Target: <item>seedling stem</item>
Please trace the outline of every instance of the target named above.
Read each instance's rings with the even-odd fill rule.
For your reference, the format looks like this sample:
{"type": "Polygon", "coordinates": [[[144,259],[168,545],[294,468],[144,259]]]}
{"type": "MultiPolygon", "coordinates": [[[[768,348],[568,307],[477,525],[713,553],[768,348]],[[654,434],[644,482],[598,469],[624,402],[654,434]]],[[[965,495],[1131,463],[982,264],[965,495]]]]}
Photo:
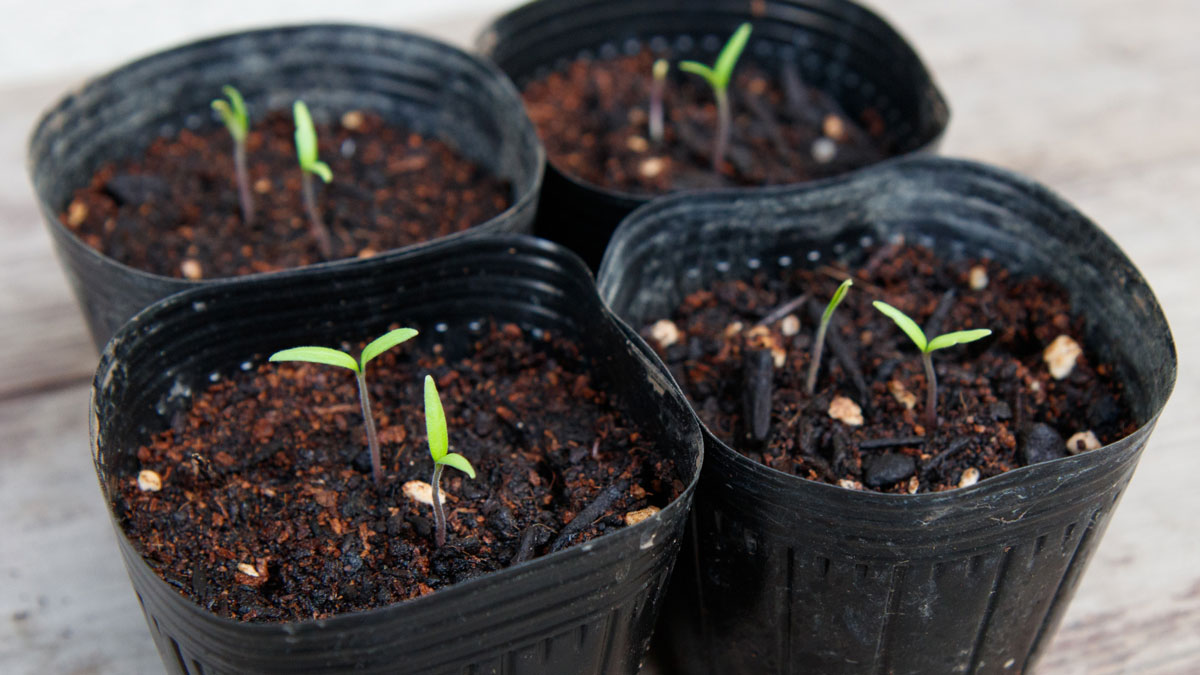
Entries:
{"type": "Polygon", "coordinates": [[[440,479],[445,466],[451,466],[458,469],[474,480],[476,473],[470,462],[463,455],[448,452],[448,435],[445,415],[435,383],[431,376],[426,375],[424,382],[424,397],[428,445],[434,462],[434,468],[431,482],[436,544],[439,548],[445,544],[447,523],[440,495],[440,479]]]}
{"type": "Polygon", "coordinates": [[[664,130],[664,105],[665,83],[669,68],[669,62],[664,59],[659,59],[654,62],[652,70],[653,78],[649,110],[649,135],[652,142],[658,144],[662,143],[664,130]]]}
{"type": "Polygon", "coordinates": [[[318,159],[317,137],[310,113],[303,101],[295,101],[293,108],[295,131],[295,143],[299,164],[302,171],[302,189],[305,206],[310,223],[310,231],[323,258],[327,260],[333,257],[331,237],[318,212],[312,178],[313,173],[317,175],[327,184],[332,180],[332,172],[328,165],[318,159]]]}
{"type": "Polygon", "coordinates": [[[712,162],[714,171],[720,171],[729,142],[732,120],[727,90],[732,76],[732,72],[749,39],[752,28],[749,23],[743,23],[736,30],[722,49],[712,67],[695,61],[681,61],[678,66],[680,70],[701,76],[709,83],[714,92],[718,117],[712,162]]]}
{"type": "Polygon", "coordinates": [[[372,411],[365,373],[366,365],[377,356],[417,335],[417,331],[409,328],[399,328],[391,331],[371,342],[363,350],[358,360],[341,350],[317,346],[306,346],[282,350],[271,355],[268,361],[300,361],[341,367],[353,371],[356,377],[361,407],[371,460],[373,480],[378,488],[382,485],[382,468],[380,447],[372,411]]]}
{"type": "Polygon", "coordinates": [[[812,349],[812,356],[806,380],[806,391],[809,396],[813,396],[823,350],[823,345],[828,327],[835,309],[843,299],[849,289],[853,284],[852,279],[847,278],[836,290],[828,304],[821,318],[812,349]]]}
{"type": "Polygon", "coordinates": [[[247,165],[246,148],[246,139],[248,135],[248,116],[243,97],[237,89],[229,85],[225,85],[222,90],[229,100],[216,99],[211,102],[211,107],[218,113],[229,132],[234,144],[235,179],[238,189],[241,212],[244,224],[252,226],[254,219],[254,211],[252,194],[250,189],[247,165]]]}
{"type": "Polygon", "coordinates": [[[898,309],[881,301],[874,301],[873,306],[894,321],[899,328],[911,339],[921,352],[923,365],[927,381],[927,392],[925,410],[925,420],[926,434],[931,435],[937,427],[936,401],[937,401],[936,376],[931,357],[933,351],[959,344],[972,342],[992,334],[991,329],[978,329],[959,331],[943,334],[929,340],[922,329],[910,318],[898,309]]]}

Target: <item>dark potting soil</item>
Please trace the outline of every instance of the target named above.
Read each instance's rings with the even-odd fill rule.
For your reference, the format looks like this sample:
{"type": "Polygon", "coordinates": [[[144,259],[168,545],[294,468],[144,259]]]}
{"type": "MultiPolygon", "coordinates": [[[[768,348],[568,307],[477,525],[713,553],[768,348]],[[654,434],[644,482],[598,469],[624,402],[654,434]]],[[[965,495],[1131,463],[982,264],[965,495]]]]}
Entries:
{"type": "Polygon", "coordinates": [[[1039,278],[1017,278],[991,260],[943,263],[927,249],[895,243],[872,251],[863,266],[849,271],[843,266],[788,271],[781,279],[758,274],[751,282],[725,281],[689,295],[670,319],[644,328],[642,334],[656,347],[708,427],[727,444],[760,463],[791,474],[852,488],[897,493],[938,491],[966,485],[1021,466],[1065,456],[1089,445],[1075,434],[1090,432],[1104,445],[1137,429],[1111,366],[1098,362],[1085,349],[1062,380],[1052,376],[1044,353],[1053,343],[1083,345],[1082,318],[1071,315],[1069,298],[1062,288],[1039,278]],[[910,339],[887,317],[872,307],[872,300],[882,300],[908,314],[930,337],[955,330],[990,327],[994,334],[982,340],[933,352],[938,395],[939,423],[935,429],[924,428],[926,381],[919,352],[910,339]],[[816,327],[828,300],[848,273],[854,281],[829,328],[814,396],[807,395],[805,385],[816,327]]]}
{"type": "MultiPolygon", "coordinates": [[[[143,156],[127,162],[102,166],[87,186],[78,190],[60,219],[86,243],[107,256],[132,267],[162,275],[194,279],[226,277],[291,268],[323,261],[305,211],[290,114],[271,112],[251,129],[247,141],[247,164],[254,201],[254,223],[245,225],[240,211],[231,140],[223,126],[199,132],[184,130],[177,137],[156,139],[143,156]]],[[[317,124],[320,158],[332,167],[333,179],[328,185],[313,177],[318,207],[332,240],[332,259],[362,257],[447,235],[483,223],[511,204],[511,186],[443,144],[385,123],[380,117],[355,111],[345,114],[334,125],[317,124]]]]}
{"type": "Polygon", "coordinates": [[[371,361],[368,377],[380,437],[386,479],[380,491],[373,483],[353,373],[342,369],[304,363],[270,363],[224,378],[196,396],[189,410],[178,413],[171,426],[138,451],[139,470],[155,471],[161,479],[162,491],[143,491],[134,475],[121,478],[114,508],[126,533],[152,567],[179,591],[217,614],[254,622],[316,618],[403,601],[625,527],[630,513],[665,506],[683,491],[673,461],[647,440],[615,407],[588,371],[576,348],[565,340],[525,336],[515,325],[504,325],[477,340],[472,358],[449,362],[436,351],[417,355],[405,344],[371,361]],[[450,468],[442,476],[449,528],[446,546],[435,547],[431,507],[406,496],[405,482],[431,480],[432,466],[425,433],[422,382],[427,372],[437,381],[449,426],[450,451],[464,454],[477,470],[476,480],[450,468]]]}
{"type": "Polygon", "coordinates": [[[737,66],[729,91],[733,121],[729,149],[719,175],[712,170],[713,140],[717,117],[713,91],[702,78],[679,71],[673,60],[664,95],[665,128],[661,143],[651,141],[648,130],[648,112],[655,55],[645,49],[636,55],[607,60],[576,60],[566,70],[526,84],[523,93],[526,106],[553,163],[563,171],[595,185],[634,193],[655,194],[682,189],[793,183],[837,175],[880,160],[892,154],[885,138],[885,127],[879,112],[868,108],[859,120],[851,120],[830,96],[801,82],[797,68],[784,63],[779,74],[768,74],[746,60],[737,66]]]}

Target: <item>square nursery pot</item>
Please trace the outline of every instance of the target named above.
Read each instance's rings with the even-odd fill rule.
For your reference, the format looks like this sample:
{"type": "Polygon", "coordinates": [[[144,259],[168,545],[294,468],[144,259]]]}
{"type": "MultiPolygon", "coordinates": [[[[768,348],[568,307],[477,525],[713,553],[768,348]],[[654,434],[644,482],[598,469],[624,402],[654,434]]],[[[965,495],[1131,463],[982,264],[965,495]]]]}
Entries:
{"type": "Polygon", "coordinates": [[[578,258],[551,243],[514,234],[434,243],[420,250],[383,255],[358,265],[315,267],[196,288],[161,301],[132,319],[108,344],[96,375],[92,400],[92,449],[101,487],[111,505],[116,484],[137,472],[136,449],[167,424],[193,387],[203,388],[216,374],[236,371],[247,358],[256,363],[275,350],[299,344],[337,344],[348,335],[377,335],[396,321],[426,329],[418,339],[458,355],[490,318],[517,323],[534,336],[544,329],[574,340],[618,406],[673,457],[684,489],[678,498],[643,522],[610,531],[597,538],[397,604],[320,620],[250,624],[218,616],[188,599],[156,574],[117,526],[120,551],[167,671],[174,673],[329,673],[355,671],[379,673],[635,673],[643,657],[679,545],[700,466],[701,432],[683,397],[639,339],[602,307],[590,276],[578,258]]]}
{"type": "Polygon", "coordinates": [[[1138,427],[1131,435],[1093,451],[1019,468],[952,491],[897,495],[846,489],[773,470],[754,462],[706,432],[706,460],[684,551],[659,628],[665,649],[680,673],[977,673],[1029,672],[1052,636],[1105,529],[1175,382],[1176,356],[1171,333],[1157,301],[1139,272],[1100,228],[1051,192],[1027,179],[975,163],[933,158],[905,158],[814,187],[665,198],[637,211],[620,225],[601,267],[600,293],[615,313],[636,327],[669,315],[684,296],[720,278],[742,278],[823,259],[861,260],[861,247],[900,235],[948,259],[989,256],[1018,274],[1036,274],[1061,284],[1071,296],[1072,313],[1085,316],[1087,341],[1105,363],[1114,364],[1138,427]]]}
{"type": "MultiPolygon", "coordinates": [[[[210,108],[210,101],[221,97],[222,85],[233,84],[243,93],[252,122],[270,111],[289,110],[293,100],[304,99],[317,122],[337,120],[345,111],[360,110],[376,113],[386,122],[441,141],[511,185],[510,206],[501,213],[454,236],[480,232],[530,232],[543,172],[543,151],[514,87],[494,65],[443,43],[417,35],[371,27],[346,25],[299,25],[237,33],[206,39],[142,58],[91,81],[66,96],[43,116],[32,135],[28,151],[28,168],[43,216],[69,281],[83,309],[96,346],[101,347],[121,324],[147,305],[174,292],[209,283],[161,275],[128,267],[88,246],[59,220],[76,190],[88,184],[97,169],[108,162],[139,157],[155,139],[175,137],[181,130],[200,131],[220,129],[220,120],[210,108]]],[[[320,264],[355,264],[346,260],[320,264]]]]}
{"type": "MultiPolygon", "coordinates": [[[[848,119],[859,121],[868,113],[886,125],[877,142],[888,156],[934,150],[948,123],[949,111],[944,98],[913,48],[887,21],[866,8],[846,0],[678,0],[539,0],[524,5],[500,17],[480,34],[476,45],[522,88],[579,59],[611,59],[647,48],[670,60],[694,59],[710,65],[730,34],[742,22],[751,22],[754,31],[738,65],[752,63],[767,74],[801,84],[789,94],[792,104],[808,99],[807,87],[825,92],[848,119]]],[[[656,195],[607,187],[582,179],[551,159],[539,205],[535,232],[575,249],[595,270],[613,230],[624,216],[656,195]]],[[[682,74],[673,66],[668,80],[677,83],[694,76],[682,74]]],[[[734,96],[734,116],[749,114],[734,96]]]]}

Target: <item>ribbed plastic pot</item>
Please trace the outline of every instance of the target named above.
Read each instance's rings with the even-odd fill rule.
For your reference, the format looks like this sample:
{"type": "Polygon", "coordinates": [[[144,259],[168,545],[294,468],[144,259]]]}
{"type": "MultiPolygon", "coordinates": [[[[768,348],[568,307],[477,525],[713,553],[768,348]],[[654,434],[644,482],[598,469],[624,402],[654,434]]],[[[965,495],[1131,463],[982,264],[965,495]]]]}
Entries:
{"type": "Polygon", "coordinates": [[[1087,343],[1116,368],[1139,428],[1130,436],[1094,451],[1010,471],[967,488],[938,493],[897,495],[848,490],[778,472],[752,461],[706,433],[706,458],[689,533],[659,629],[680,673],[1028,673],[1053,634],[1131,476],[1176,378],[1176,356],[1171,333],[1152,291],[1129,260],[1098,226],[1045,188],[1013,174],[970,162],[932,158],[905,158],[812,188],[665,198],[632,214],[619,228],[600,270],[600,293],[616,314],[636,326],[668,315],[682,297],[720,278],[736,278],[834,259],[862,262],[863,246],[901,234],[948,257],[989,256],[1021,274],[1035,274],[1055,280],[1071,293],[1073,311],[1085,317],[1087,343]]]}
{"type": "Polygon", "coordinates": [[[492,318],[518,323],[534,334],[548,330],[575,340],[621,408],[676,459],[684,494],[650,519],[588,542],[405,602],[375,610],[291,623],[247,624],[213,615],[184,597],[154,573],[117,526],[120,550],[167,671],[174,673],[440,673],[584,674],[635,673],[644,655],[679,545],[700,467],[701,432],[684,398],[639,340],[601,305],[590,274],[576,256],[548,242],[514,234],[438,242],[417,251],[392,253],[352,266],[309,268],[189,290],[155,304],[126,324],[106,347],[94,383],[92,401],[92,448],[102,490],[110,504],[115,484],[136,472],[136,450],[184,404],[189,391],[206,386],[212,374],[231,372],[282,347],[308,343],[336,344],[350,336],[371,336],[396,321],[421,328],[423,341],[442,344],[450,356],[463,352],[492,318]]]}
{"type": "MultiPolygon", "coordinates": [[[[507,78],[490,63],[448,45],[416,35],[370,27],[345,25],[301,25],[243,32],[202,40],[137,60],[96,79],[63,98],[40,119],[29,144],[27,165],[44,219],[69,282],[81,306],[98,350],[127,319],[154,301],[178,291],[212,283],[161,276],[125,266],[87,246],[58,220],[75,190],[85,185],[103,163],[140,156],[155,138],[173,136],[183,129],[213,128],[220,124],[208,107],[224,85],[234,83],[244,95],[252,118],[270,110],[288,110],[294,100],[304,99],[318,119],[354,109],[369,110],[421,134],[439,139],[512,184],[512,206],[492,219],[453,237],[485,232],[530,232],[544,169],[544,153],[518,95],[507,78]]],[[[325,265],[355,264],[351,259],[325,265]]]]}
{"type": "MultiPolygon", "coordinates": [[[[888,22],[866,8],[846,0],[655,0],[536,0],[509,12],[484,29],[476,41],[479,51],[496,62],[521,88],[580,57],[612,57],[648,46],[654,51],[711,63],[732,29],[745,20],[754,23],[754,36],[743,57],[774,73],[782,62],[793,61],[803,81],[832,95],[852,119],[868,107],[878,109],[887,125],[887,143],[899,154],[934,150],[949,121],[949,108],[931,76],[911,46],[888,22]]],[[[539,235],[568,245],[596,269],[613,230],[624,216],[654,196],[594,186],[549,164],[535,228],[539,235]]]]}

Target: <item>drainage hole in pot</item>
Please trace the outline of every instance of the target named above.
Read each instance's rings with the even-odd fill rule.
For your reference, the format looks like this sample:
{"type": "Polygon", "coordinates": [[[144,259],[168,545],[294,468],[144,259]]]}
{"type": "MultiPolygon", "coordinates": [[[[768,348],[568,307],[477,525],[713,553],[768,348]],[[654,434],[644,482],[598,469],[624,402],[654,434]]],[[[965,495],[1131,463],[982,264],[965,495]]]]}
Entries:
{"type": "Polygon", "coordinates": [[[778,258],[778,266],[785,268],[790,267],[793,263],[792,257],[787,255],[783,255],[778,258]]]}
{"type": "Polygon", "coordinates": [[[695,42],[691,36],[687,35],[681,35],[676,37],[674,46],[676,51],[684,53],[690,52],[694,48],[695,42]]]}
{"type": "Polygon", "coordinates": [[[1064,553],[1068,546],[1071,540],[1074,533],[1077,528],[1077,524],[1073,523],[1067,526],[1064,531],[1063,539],[1063,543],[1064,553]]]}
{"type": "Polygon", "coordinates": [[[619,50],[615,44],[611,42],[606,42],[601,45],[598,50],[600,58],[605,60],[618,58],[619,50]]]}

